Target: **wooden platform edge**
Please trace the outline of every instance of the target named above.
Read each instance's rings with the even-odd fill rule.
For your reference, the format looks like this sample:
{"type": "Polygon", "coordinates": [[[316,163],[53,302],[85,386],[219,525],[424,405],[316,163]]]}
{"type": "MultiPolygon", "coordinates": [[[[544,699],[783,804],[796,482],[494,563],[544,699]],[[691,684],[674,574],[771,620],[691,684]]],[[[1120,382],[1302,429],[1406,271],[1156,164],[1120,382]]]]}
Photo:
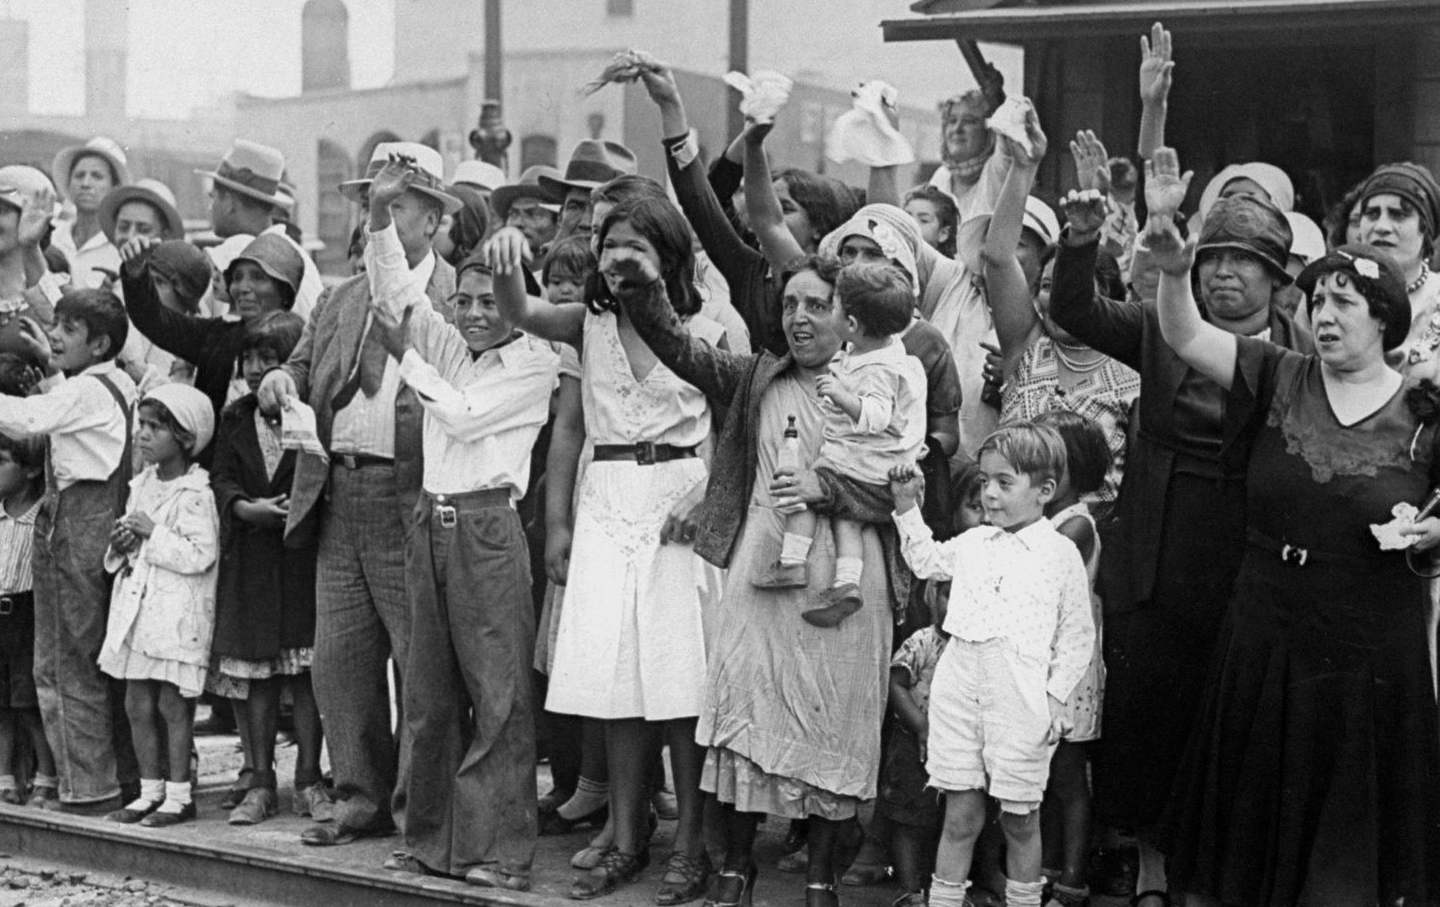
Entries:
{"type": "Polygon", "coordinates": [[[0,852],[32,859],[47,860],[212,892],[250,902],[301,907],[319,904],[337,905],[362,904],[384,907],[411,907],[447,903],[501,907],[534,907],[552,900],[471,887],[460,882],[414,876],[401,876],[379,869],[370,871],[228,843],[223,850],[193,836],[185,838],[185,825],[166,835],[87,818],[0,804],[0,852]]]}

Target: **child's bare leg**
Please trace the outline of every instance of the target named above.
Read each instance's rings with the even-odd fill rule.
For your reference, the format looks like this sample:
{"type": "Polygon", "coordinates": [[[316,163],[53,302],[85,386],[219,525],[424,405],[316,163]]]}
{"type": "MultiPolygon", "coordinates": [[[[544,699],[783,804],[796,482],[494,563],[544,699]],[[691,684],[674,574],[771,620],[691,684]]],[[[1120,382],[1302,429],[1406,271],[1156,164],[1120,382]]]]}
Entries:
{"type": "Polygon", "coordinates": [[[20,785],[17,779],[14,766],[19,723],[18,710],[8,708],[0,709],[0,798],[9,803],[17,805],[20,801],[20,785]]]}
{"type": "Polygon", "coordinates": [[[933,832],[933,828],[894,823],[892,827],[890,843],[896,878],[903,890],[907,892],[918,892],[924,889],[929,874],[933,869],[932,865],[936,848],[936,837],[933,832]]]}
{"type": "Polygon", "coordinates": [[[760,588],[805,588],[808,584],[807,560],[814,536],[817,518],[812,510],[808,509],[786,515],[784,534],[779,558],[752,578],[752,584],[760,588]]]}
{"type": "Polygon", "coordinates": [[[834,583],[826,594],[827,606],[804,612],[803,618],[813,625],[829,628],[837,626],[864,606],[859,590],[859,583],[863,567],[863,523],[834,516],[831,521],[835,538],[836,560],[834,583]]]}
{"type": "MultiPolygon", "coordinates": [[[[125,708],[130,725],[133,745],[142,780],[164,780],[161,771],[161,735],[159,725],[160,718],[156,706],[158,682],[145,680],[131,680],[126,683],[125,708]]],[[[188,750],[182,758],[182,763],[188,766],[188,750]]]]}
{"type": "Polygon", "coordinates": [[[166,725],[166,747],[169,763],[169,781],[179,783],[190,783],[190,754],[193,747],[193,722],[196,700],[183,698],[178,688],[170,683],[157,683],[158,691],[156,699],[158,710],[166,725]]]}
{"type": "Polygon", "coordinates": [[[1045,866],[1059,869],[1058,883],[1071,889],[1082,889],[1086,884],[1086,865],[1090,834],[1091,812],[1090,796],[1086,771],[1087,754],[1084,744],[1061,741],[1052,759],[1045,801],[1042,807],[1042,837],[1045,866]]]}
{"type": "Polygon", "coordinates": [[[1000,823],[1005,834],[1007,874],[1005,901],[1008,907],[1040,907],[1041,890],[1043,885],[1040,876],[1042,852],[1038,804],[1022,814],[1011,809],[1025,809],[1025,804],[1002,803],[1000,823]]]}
{"type": "Polygon", "coordinates": [[[929,902],[932,907],[961,907],[964,901],[975,843],[985,823],[986,811],[986,794],[981,790],[947,791],[945,801],[945,817],[940,840],[936,853],[934,874],[929,902]]]}

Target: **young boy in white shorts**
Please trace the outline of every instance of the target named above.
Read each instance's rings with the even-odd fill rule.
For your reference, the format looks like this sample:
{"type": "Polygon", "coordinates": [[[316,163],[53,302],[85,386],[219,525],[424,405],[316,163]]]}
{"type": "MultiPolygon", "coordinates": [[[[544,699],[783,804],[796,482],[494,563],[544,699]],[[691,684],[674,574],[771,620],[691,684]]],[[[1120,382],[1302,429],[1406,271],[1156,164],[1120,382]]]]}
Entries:
{"type": "Polygon", "coordinates": [[[1006,903],[1012,907],[1041,904],[1041,849],[1039,815],[1054,746],[1066,730],[1064,703],[1090,662],[1095,636],[1087,574],[1079,552],[1043,515],[1067,466],[1064,442],[1055,430],[1023,422],[999,429],[981,444],[982,500],[988,522],[940,545],[921,519],[917,503],[923,489],[917,468],[897,467],[890,476],[902,549],[910,568],[921,578],[952,579],[949,609],[943,628],[952,637],[935,671],[928,711],[929,731],[927,768],[931,786],[946,793],[945,821],[929,900],[930,907],[960,907],[964,902],[974,845],[986,819],[986,794],[999,800],[1007,850],[1006,903]]]}

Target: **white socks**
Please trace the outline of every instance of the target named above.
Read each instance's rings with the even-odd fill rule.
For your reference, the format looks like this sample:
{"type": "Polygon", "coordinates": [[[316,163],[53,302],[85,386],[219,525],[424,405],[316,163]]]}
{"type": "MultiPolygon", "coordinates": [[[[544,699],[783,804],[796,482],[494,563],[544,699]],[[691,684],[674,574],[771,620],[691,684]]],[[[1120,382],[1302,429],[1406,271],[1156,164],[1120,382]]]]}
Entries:
{"type": "MultiPolygon", "coordinates": [[[[166,781],[164,785],[164,801],[156,812],[161,812],[178,814],[191,803],[191,782],[170,782],[166,781]]],[[[142,781],[142,789],[146,782],[142,781]]]]}
{"type": "Polygon", "coordinates": [[[576,790],[571,798],[557,808],[557,814],[567,821],[575,821],[589,815],[608,803],[608,783],[594,781],[582,775],[578,780],[576,790]]]}
{"type": "Polygon", "coordinates": [[[834,585],[852,584],[858,586],[863,568],[863,558],[843,557],[836,557],[834,585]]]}
{"type": "Polygon", "coordinates": [[[783,536],[781,553],[779,559],[781,564],[786,566],[801,565],[806,563],[812,539],[805,536],[789,532],[785,532],[783,536]]]}
{"type": "Polygon", "coordinates": [[[1007,878],[1005,889],[1005,899],[1006,907],[1041,907],[1041,900],[1044,884],[1043,880],[1027,883],[1015,881],[1007,878]]]}
{"type": "Polygon", "coordinates": [[[969,880],[958,883],[946,881],[937,876],[932,876],[932,882],[927,903],[929,907],[964,907],[966,899],[966,893],[970,885],[969,880]]]}
{"type": "Polygon", "coordinates": [[[165,800],[167,784],[163,779],[142,779],[140,781],[140,793],[137,799],[126,805],[126,809],[137,811],[143,811],[155,804],[165,800]]]}

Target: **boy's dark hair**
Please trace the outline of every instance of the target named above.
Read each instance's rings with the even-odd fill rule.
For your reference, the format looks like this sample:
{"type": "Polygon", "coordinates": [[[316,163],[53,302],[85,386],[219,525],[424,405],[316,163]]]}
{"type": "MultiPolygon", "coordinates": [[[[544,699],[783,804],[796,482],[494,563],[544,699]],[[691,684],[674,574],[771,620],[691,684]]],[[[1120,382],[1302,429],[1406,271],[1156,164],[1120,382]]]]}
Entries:
{"type": "Polygon", "coordinates": [[[1026,475],[1034,483],[1052,480],[1058,483],[1067,471],[1067,455],[1065,441],[1054,428],[1031,422],[1015,422],[1001,427],[985,438],[976,454],[977,463],[986,452],[993,452],[1004,458],[1016,471],[1026,475]]]}
{"type": "Polygon", "coordinates": [[[41,470],[35,478],[36,485],[44,488],[45,437],[35,435],[14,437],[0,432],[0,450],[7,451],[21,468],[41,470]]]}
{"type": "Polygon", "coordinates": [[[598,268],[598,261],[591,247],[588,236],[572,235],[556,242],[548,250],[542,269],[542,282],[547,284],[555,273],[573,276],[583,285],[587,276],[598,268]]]}
{"type": "Polygon", "coordinates": [[[297,344],[303,331],[304,319],[288,310],[276,310],[264,314],[246,327],[241,353],[260,350],[271,354],[282,363],[286,361],[297,344]]]}
{"type": "Polygon", "coordinates": [[[897,267],[889,264],[857,264],[847,266],[841,270],[836,285],[837,294],[847,316],[853,316],[867,335],[879,337],[894,335],[904,330],[911,322],[915,306],[915,292],[909,277],[897,267]]]}
{"type": "Polygon", "coordinates": [[[1066,462],[1071,488],[1077,495],[1091,494],[1102,487],[1111,462],[1111,453],[1104,433],[1094,421],[1069,411],[1053,410],[1042,414],[1034,421],[1038,425],[1046,426],[1058,432],[1064,443],[1066,451],[1066,462]]]}
{"type": "Polygon", "coordinates": [[[84,289],[73,289],[65,292],[55,307],[55,320],[70,320],[85,325],[88,340],[93,340],[98,336],[106,336],[109,341],[109,346],[101,361],[113,360],[121,351],[128,336],[129,322],[123,305],[111,292],[96,288],[84,289]]]}
{"type": "Polygon", "coordinates": [[[934,205],[937,218],[942,228],[948,228],[949,236],[937,246],[937,251],[950,258],[955,258],[959,215],[958,208],[953,196],[933,185],[925,184],[911,189],[904,196],[902,207],[913,200],[922,200],[934,205]]]}
{"type": "Polygon", "coordinates": [[[592,205],[596,203],[623,204],[639,198],[669,199],[663,185],[650,177],[632,174],[623,174],[598,186],[591,191],[591,199],[592,205]]]}
{"type": "Polygon", "coordinates": [[[2,352],[0,356],[0,394],[12,396],[27,396],[32,392],[35,383],[33,370],[37,363],[25,356],[10,352],[2,352]]]}
{"type": "Polygon", "coordinates": [[[177,444],[192,458],[196,452],[195,447],[197,438],[193,433],[182,427],[168,408],[160,401],[152,397],[145,397],[140,400],[136,408],[137,413],[148,408],[153,413],[155,420],[171,433],[177,444]]]}

